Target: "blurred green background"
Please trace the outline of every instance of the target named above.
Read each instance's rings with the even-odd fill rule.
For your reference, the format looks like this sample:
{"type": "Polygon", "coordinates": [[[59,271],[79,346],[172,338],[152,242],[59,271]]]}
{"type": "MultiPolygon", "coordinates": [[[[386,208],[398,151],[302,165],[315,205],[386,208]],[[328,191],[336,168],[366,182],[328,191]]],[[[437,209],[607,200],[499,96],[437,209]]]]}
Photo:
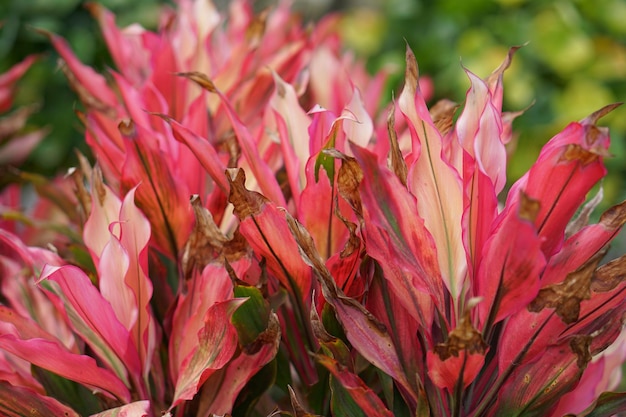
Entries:
{"type": "MultiPolygon", "coordinates": [[[[517,152],[510,166],[510,178],[517,178],[533,163],[542,144],[571,121],[583,118],[606,104],[626,100],[626,2],[622,0],[545,1],[541,0],[442,0],[438,1],[414,0],[361,1],[337,0],[299,0],[293,5],[309,19],[315,19],[330,11],[341,10],[344,14],[341,27],[348,46],[367,60],[369,69],[373,71],[391,65],[396,71],[389,84],[389,89],[398,92],[402,84],[405,38],[415,52],[422,73],[434,79],[436,99],[444,97],[463,102],[468,83],[462,65],[483,78],[499,65],[510,46],[528,43],[516,55],[512,66],[505,75],[505,111],[521,110],[534,103],[515,123],[515,131],[519,133],[517,152]]],[[[51,175],[74,163],[73,147],[86,152],[79,123],[73,113],[75,98],[64,77],[56,68],[56,55],[45,38],[30,28],[44,28],[59,34],[68,40],[82,61],[103,70],[110,62],[97,26],[80,0],[0,0],[0,73],[30,53],[43,53],[42,58],[21,81],[17,104],[41,103],[43,109],[29,120],[32,126],[49,126],[52,130],[30,158],[24,168],[51,175]]],[[[613,141],[611,150],[615,157],[607,162],[612,175],[604,182],[606,202],[616,202],[626,198],[626,105],[602,120],[601,124],[611,127],[613,141]]],[[[138,22],[150,29],[156,28],[160,8],[166,2],[154,0],[101,0],[102,4],[115,12],[120,26],[138,22]]],[[[227,7],[228,1],[216,1],[220,7],[227,7]]],[[[266,1],[254,4],[260,9],[266,5],[266,1]]]]}

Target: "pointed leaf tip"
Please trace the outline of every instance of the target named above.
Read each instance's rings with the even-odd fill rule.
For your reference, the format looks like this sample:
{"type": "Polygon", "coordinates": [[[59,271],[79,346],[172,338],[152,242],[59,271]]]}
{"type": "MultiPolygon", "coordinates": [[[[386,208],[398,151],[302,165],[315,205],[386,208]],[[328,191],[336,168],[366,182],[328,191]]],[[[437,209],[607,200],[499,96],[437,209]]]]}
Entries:
{"type": "Polygon", "coordinates": [[[175,75],[187,78],[194,82],[201,87],[206,90],[212,93],[216,93],[217,89],[214,83],[209,78],[207,75],[198,71],[193,71],[191,72],[181,72],[177,73],[175,75]]]}
{"type": "Polygon", "coordinates": [[[598,110],[593,113],[587,117],[581,120],[581,124],[587,124],[596,125],[597,121],[611,112],[622,105],[622,102],[617,102],[605,106],[598,110]]]}
{"type": "Polygon", "coordinates": [[[418,88],[419,71],[416,57],[415,56],[407,41],[406,46],[406,51],[405,58],[406,62],[405,77],[405,88],[410,88],[410,91],[416,92],[418,88]]]}

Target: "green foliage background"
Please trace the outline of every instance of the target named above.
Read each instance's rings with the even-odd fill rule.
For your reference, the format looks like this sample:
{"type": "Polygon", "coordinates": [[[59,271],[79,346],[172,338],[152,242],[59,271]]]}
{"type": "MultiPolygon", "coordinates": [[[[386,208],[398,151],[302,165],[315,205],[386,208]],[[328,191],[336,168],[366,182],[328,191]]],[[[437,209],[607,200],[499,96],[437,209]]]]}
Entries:
{"type": "MultiPolygon", "coordinates": [[[[446,97],[461,103],[468,85],[462,66],[481,76],[485,76],[498,66],[510,46],[526,44],[516,55],[512,66],[505,75],[505,110],[515,111],[531,106],[514,124],[519,137],[516,155],[510,166],[510,178],[517,178],[532,164],[543,144],[572,120],[578,120],[607,104],[626,100],[626,2],[622,0],[464,0],[396,0],[344,1],[299,0],[293,5],[309,19],[314,19],[331,10],[343,10],[342,30],[349,46],[366,59],[372,72],[387,65],[396,69],[388,88],[398,92],[402,84],[405,39],[417,55],[421,73],[434,79],[436,99],[446,97]]],[[[66,38],[83,61],[102,70],[110,62],[96,23],[85,9],[82,0],[11,0],[0,2],[0,72],[32,53],[44,53],[42,57],[21,82],[17,104],[42,103],[42,110],[29,122],[34,126],[48,126],[53,129],[29,160],[25,168],[51,175],[74,163],[73,147],[88,153],[82,142],[81,128],[73,113],[75,98],[62,74],[56,68],[57,55],[52,51],[46,38],[35,32],[32,27],[48,29],[66,38]]],[[[602,120],[602,124],[611,127],[613,157],[608,163],[611,174],[605,182],[605,201],[616,202],[626,198],[626,105],[602,120]]],[[[160,8],[166,3],[162,0],[101,0],[102,5],[116,12],[119,26],[137,22],[153,30],[157,25],[160,8]]],[[[269,1],[255,3],[256,8],[266,7],[269,1]]],[[[226,7],[229,1],[216,1],[220,7],[226,7]]]]}

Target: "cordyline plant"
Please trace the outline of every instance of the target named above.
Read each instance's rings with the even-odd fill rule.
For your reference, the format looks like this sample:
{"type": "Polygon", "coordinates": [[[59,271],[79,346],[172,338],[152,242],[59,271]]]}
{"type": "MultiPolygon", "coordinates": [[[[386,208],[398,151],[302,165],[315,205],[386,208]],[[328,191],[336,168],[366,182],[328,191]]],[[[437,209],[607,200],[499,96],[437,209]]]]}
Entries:
{"type": "Polygon", "coordinates": [[[467,71],[471,85],[461,110],[448,100],[426,107],[428,83],[420,82],[415,57],[407,47],[405,83],[397,102],[379,110],[384,73],[370,79],[360,63],[342,54],[334,16],[304,30],[284,4],[255,16],[246,2],[233,2],[226,22],[208,1],[181,0],[176,11],[165,11],[157,34],[135,26],[119,30],[111,13],[96,4],[89,7],[100,24],[116,67],[102,75],[79,62],[63,39],[46,33],[62,59],[62,67],[83,106],[77,111],[96,162],[93,167],[84,156],[66,178],[38,187],[43,197],[30,203],[39,221],[20,224],[11,221],[20,208],[14,184],[2,193],[0,343],[0,410],[3,415],[194,416],[226,415],[443,416],[607,416],[626,411],[625,394],[604,392],[616,389],[626,348],[622,330],[626,304],[626,255],[601,265],[601,259],[626,220],[626,202],[608,209],[596,224],[588,224],[590,213],[602,198],[601,190],[586,202],[590,190],[607,173],[602,160],[608,155],[609,131],[595,125],[615,104],[569,125],[546,144],[532,168],[505,193],[507,150],[514,114],[502,113],[502,78],[515,50],[484,80],[467,71]],[[66,215],[44,219],[52,200],[66,215]]]}

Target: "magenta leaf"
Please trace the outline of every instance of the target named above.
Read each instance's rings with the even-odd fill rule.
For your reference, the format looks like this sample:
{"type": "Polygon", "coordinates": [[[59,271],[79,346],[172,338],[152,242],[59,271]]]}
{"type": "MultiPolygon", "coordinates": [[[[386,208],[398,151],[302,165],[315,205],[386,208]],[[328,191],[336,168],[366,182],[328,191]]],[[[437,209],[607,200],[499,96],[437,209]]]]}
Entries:
{"type": "Polygon", "coordinates": [[[105,300],[81,269],[73,266],[55,267],[45,266],[38,284],[59,299],[63,306],[73,328],[109,367],[113,370],[118,377],[126,381],[128,377],[128,371],[132,372],[130,377],[136,377],[140,371],[141,367],[136,349],[133,345],[129,332],[118,320],[109,302],[105,300]]]}
{"type": "Polygon", "coordinates": [[[171,409],[183,401],[192,399],[200,387],[214,371],[223,367],[230,361],[237,348],[237,331],[230,322],[230,318],[235,310],[244,303],[246,299],[234,299],[214,304],[207,312],[205,316],[205,325],[198,333],[198,345],[182,363],[180,373],[176,385],[171,409]]]}

